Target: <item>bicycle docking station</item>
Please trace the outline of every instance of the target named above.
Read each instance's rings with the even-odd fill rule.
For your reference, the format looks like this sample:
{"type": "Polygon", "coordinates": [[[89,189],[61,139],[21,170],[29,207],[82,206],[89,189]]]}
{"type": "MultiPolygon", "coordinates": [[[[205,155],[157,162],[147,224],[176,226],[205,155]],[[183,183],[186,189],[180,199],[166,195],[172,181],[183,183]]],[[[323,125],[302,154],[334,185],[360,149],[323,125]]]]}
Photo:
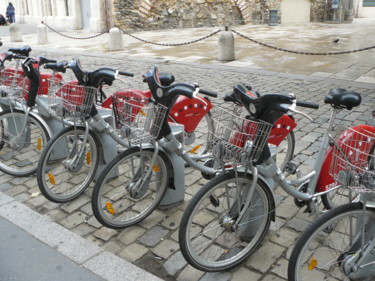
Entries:
{"type": "MultiPolygon", "coordinates": [[[[165,154],[169,159],[173,168],[173,174],[172,179],[169,184],[163,197],[158,207],[160,209],[166,209],[171,208],[183,202],[185,194],[185,162],[176,152],[172,152],[166,148],[165,149],[161,144],[160,148],[165,154]]],[[[183,144],[184,136],[184,126],[177,124],[170,124],[171,129],[174,136],[178,139],[181,144],[183,144]]]]}
{"type": "MultiPolygon", "coordinates": [[[[94,130],[100,140],[102,148],[102,154],[98,166],[94,179],[95,180],[100,176],[101,172],[105,169],[106,165],[112,161],[118,154],[118,150],[116,141],[107,133],[105,132],[109,127],[115,128],[115,123],[114,118],[112,114],[112,109],[98,108],[98,111],[101,118],[98,119],[92,118],[88,121],[90,129],[94,130]]],[[[113,177],[118,176],[118,172],[117,169],[114,173],[113,177]]]]}

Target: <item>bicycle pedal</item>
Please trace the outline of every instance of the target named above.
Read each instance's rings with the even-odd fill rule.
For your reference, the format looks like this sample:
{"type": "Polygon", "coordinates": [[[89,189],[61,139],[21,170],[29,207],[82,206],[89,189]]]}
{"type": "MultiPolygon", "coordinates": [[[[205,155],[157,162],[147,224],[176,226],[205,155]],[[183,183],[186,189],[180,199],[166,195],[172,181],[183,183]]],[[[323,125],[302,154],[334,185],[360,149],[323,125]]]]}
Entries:
{"type": "Polygon", "coordinates": [[[293,175],[297,173],[298,167],[298,165],[293,162],[290,161],[286,163],[285,170],[287,172],[290,174],[294,174],[293,175]]]}

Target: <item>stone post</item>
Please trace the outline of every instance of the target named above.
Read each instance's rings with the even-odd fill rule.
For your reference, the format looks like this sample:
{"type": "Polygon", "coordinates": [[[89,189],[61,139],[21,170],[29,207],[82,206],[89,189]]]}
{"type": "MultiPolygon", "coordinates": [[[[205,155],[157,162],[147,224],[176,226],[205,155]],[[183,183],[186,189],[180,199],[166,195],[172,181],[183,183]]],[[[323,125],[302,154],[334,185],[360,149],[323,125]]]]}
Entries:
{"type": "Polygon", "coordinates": [[[37,27],[38,44],[42,45],[47,44],[48,44],[48,27],[43,24],[39,24],[37,27]]]}
{"type": "Polygon", "coordinates": [[[116,51],[123,50],[123,33],[119,28],[115,27],[113,28],[111,28],[109,32],[109,51],[116,51]]]}
{"type": "Polygon", "coordinates": [[[227,28],[226,26],[225,31],[221,32],[218,41],[218,60],[221,61],[231,61],[235,60],[235,50],[234,37],[232,33],[233,32],[228,31],[228,26],[227,28]]]}
{"type": "Polygon", "coordinates": [[[19,26],[17,23],[13,23],[9,25],[10,39],[11,42],[22,42],[22,36],[20,28],[20,24],[19,26]]]}

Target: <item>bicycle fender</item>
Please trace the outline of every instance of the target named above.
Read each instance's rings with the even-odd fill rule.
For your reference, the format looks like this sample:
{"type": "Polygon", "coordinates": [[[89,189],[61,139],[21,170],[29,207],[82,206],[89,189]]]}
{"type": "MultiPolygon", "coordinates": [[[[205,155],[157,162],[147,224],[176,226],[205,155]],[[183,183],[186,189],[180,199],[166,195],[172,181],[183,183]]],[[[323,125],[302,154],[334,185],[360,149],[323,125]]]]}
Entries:
{"type": "Polygon", "coordinates": [[[278,146],[285,138],[297,125],[297,124],[292,116],[285,114],[280,118],[280,119],[276,121],[272,128],[268,139],[268,143],[271,144],[278,146]]]}
{"type": "MultiPolygon", "coordinates": [[[[345,153],[346,146],[351,147],[356,147],[360,151],[365,153],[361,155],[369,154],[371,149],[375,145],[374,141],[370,142],[369,143],[363,135],[367,134],[364,132],[368,132],[368,136],[375,135],[375,127],[368,125],[359,125],[346,130],[341,133],[338,138],[339,144],[343,149],[345,153]],[[361,141],[358,141],[360,137],[365,138],[361,141]],[[358,133],[361,132],[362,134],[358,133]]],[[[334,149],[332,145],[327,151],[322,167],[317,184],[316,188],[316,192],[321,192],[326,191],[327,187],[335,181],[329,173],[334,149]]],[[[353,157],[358,154],[355,153],[353,157]]],[[[365,161],[368,159],[361,159],[365,161]]]]}

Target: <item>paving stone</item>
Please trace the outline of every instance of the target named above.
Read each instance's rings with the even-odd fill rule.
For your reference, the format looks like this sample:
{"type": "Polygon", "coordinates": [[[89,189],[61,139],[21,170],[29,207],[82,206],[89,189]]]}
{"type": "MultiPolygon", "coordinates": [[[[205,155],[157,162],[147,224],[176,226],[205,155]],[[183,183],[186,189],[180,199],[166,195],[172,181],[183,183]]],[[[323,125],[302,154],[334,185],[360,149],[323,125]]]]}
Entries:
{"type": "Polygon", "coordinates": [[[92,216],[93,214],[92,206],[91,205],[91,201],[85,205],[84,206],[80,208],[80,212],[81,211],[85,213],[89,216],[92,216]]]}
{"type": "Polygon", "coordinates": [[[180,223],[183,212],[181,211],[177,211],[167,217],[167,218],[160,224],[166,228],[174,230],[177,229],[180,223]]]}
{"type": "Polygon", "coordinates": [[[183,254],[179,251],[174,254],[164,263],[164,267],[167,272],[171,275],[173,276],[174,275],[184,267],[187,263],[182,255],[183,254]]]}
{"type": "Polygon", "coordinates": [[[148,252],[148,249],[142,245],[141,245],[137,243],[134,243],[132,244],[118,254],[120,257],[124,258],[129,261],[133,262],[139,259],[148,252]]]}
{"type": "Polygon", "coordinates": [[[285,227],[286,228],[282,228],[278,231],[273,234],[269,237],[271,241],[281,246],[288,247],[294,245],[295,240],[299,237],[300,233],[298,233],[292,230],[285,227]]]}
{"type": "Polygon", "coordinates": [[[202,281],[227,281],[231,280],[231,278],[232,274],[229,272],[212,272],[214,273],[209,272],[211,273],[207,273],[199,280],[202,281]]]}
{"type": "Polygon", "coordinates": [[[139,240],[139,242],[140,242],[147,246],[152,247],[158,244],[169,232],[168,230],[160,226],[155,226],[155,227],[145,233],[139,240]]]}
{"type": "Polygon", "coordinates": [[[156,255],[165,259],[167,259],[175,252],[179,249],[179,244],[169,239],[166,239],[161,242],[155,247],[152,250],[152,252],[156,255]]]}
{"type": "Polygon", "coordinates": [[[279,258],[286,250],[285,248],[271,242],[266,241],[268,242],[266,242],[260,246],[261,247],[255,251],[250,257],[246,263],[246,265],[247,265],[263,273],[267,272],[271,267],[275,260],[279,258]]]}
{"type": "Polygon", "coordinates": [[[118,234],[117,240],[126,245],[128,245],[134,242],[142,236],[146,231],[144,228],[137,226],[132,226],[134,227],[124,229],[119,235],[118,234]]]}
{"type": "Polygon", "coordinates": [[[285,279],[287,279],[288,278],[287,273],[288,265],[288,261],[285,259],[282,259],[278,260],[274,267],[271,271],[277,275],[285,279]]]}
{"type": "Polygon", "coordinates": [[[91,216],[86,222],[90,225],[96,228],[99,228],[103,226],[97,221],[97,220],[94,216],[91,216]]]}
{"type": "Polygon", "coordinates": [[[77,198],[76,199],[62,205],[61,208],[65,211],[69,213],[71,213],[78,210],[78,209],[84,205],[91,200],[91,199],[84,195],[82,195],[77,198]]]}
{"type": "Polygon", "coordinates": [[[289,221],[287,222],[287,226],[299,232],[302,232],[310,223],[308,221],[295,217],[289,221]]]}
{"type": "Polygon", "coordinates": [[[68,216],[68,214],[63,211],[59,209],[54,209],[56,210],[51,210],[44,215],[52,221],[56,221],[54,222],[60,221],[62,220],[68,216]]]}
{"type": "Polygon", "coordinates": [[[94,232],[95,230],[95,228],[87,224],[80,224],[72,229],[73,232],[83,237],[88,235],[89,234],[94,232]]]}
{"type": "Polygon", "coordinates": [[[108,251],[114,254],[117,254],[123,247],[115,242],[113,241],[111,241],[107,243],[102,246],[102,248],[106,251],[108,251]]]}
{"type": "Polygon", "coordinates": [[[13,197],[16,201],[21,202],[27,201],[30,198],[29,194],[23,193],[21,193],[13,197]]]}
{"type": "Polygon", "coordinates": [[[262,281],[280,281],[287,280],[279,277],[281,276],[271,275],[273,274],[269,274],[265,276],[263,280],[262,278],[262,281]]]}
{"type": "Polygon", "coordinates": [[[177,279],[177,281],[191,281],[200,280],[200,279],[205,273],[202,271],[198,270],[193,267],[189,265],[185,267],[178,276],[177,279]]]}
{"type": "Polygon", "coordinates": [[[82,223],[86,220],[86,214],[85,214],[81,212],[77,212],[69,216],[61,221],[60,222],[61,225],[69,229],[71,229],[76,226],[82,223]]]}
{"type": "Polygon", "coordinates": [[[0,191],[4,191],[9,189],[13,187],[13,185],[9,183],[1,183],[0,186],[0,191]]]}
{"type": "Polygon", "coordinates": [[[117,234],[117,232],[116,230],[105,227],[102,227],[94,232],[94,235],[95,237],[105,241],[108,241],[109,239],[117,234]]]}
{"type": "Polygon", "coordinates": [[[240,267],[233,275],[231,279],[231,281],[242,281],[247,280],[256,281],[261,279],[262,277],[262,275],[260,274],[243,267],[240,267]]]}
{"type": "Polygon", "coordinates": [[[293,216],[299,211],[299,208],[294,205],[292,205],[285,203],[281,203],[277,208],[276,212],[277,216],[279,216],[285,219],[293,216]]]}
{"type": "Polygon", "coordinates": [[[12,197],[26,191],[27,189],[26,187],[19,185],[17,186],[15,186],[4,191],[3,192],[7,195],[12,197]]]}

